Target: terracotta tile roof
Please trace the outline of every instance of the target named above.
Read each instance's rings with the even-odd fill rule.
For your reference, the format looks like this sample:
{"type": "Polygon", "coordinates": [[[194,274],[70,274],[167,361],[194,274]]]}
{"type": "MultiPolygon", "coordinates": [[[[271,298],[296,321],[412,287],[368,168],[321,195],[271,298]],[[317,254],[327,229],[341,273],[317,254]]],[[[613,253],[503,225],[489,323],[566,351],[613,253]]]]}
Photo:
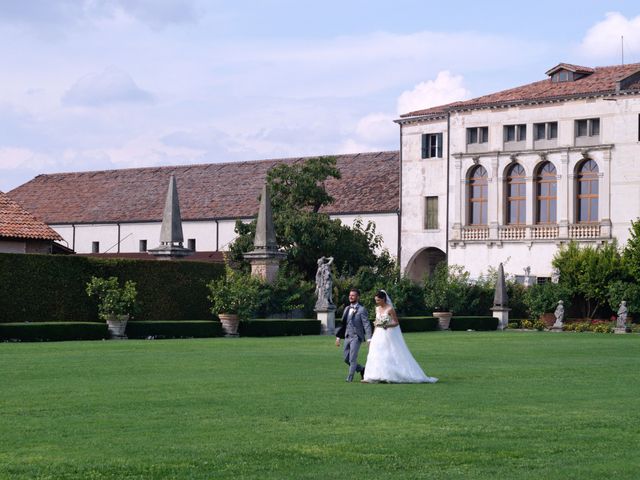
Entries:
{"type": "MultiPolygon", "coordinates": [[[[161,221],[169,177],[175,175],[177,183],[182,220],[237,218],[255,217],[258,210],[258,198],[268,170],[276,164],[302,162],[305,158],[290,158],[257,161],[68,173],[40,175],[10,192],[12,197],[49,224],[151,221],[161,221]]],[[[325,186],[336,201],[326,209],[326,213],[372,213],[395,212],[399,205],[399,151],[336,155],[341,180],[328,180],[325,186]]]]}
{"type": "Polygon", "coordinates": [[[7,195],[7,194],[0,192],[0,237],[5,237],[27,239],[62,240],[61,236],[48,226],[24,209],[7,195]]]}
{"type": "Polygon", "coordinates": [[[552,82],[551,78],[468,100],[411,112],[399,116],[403,118],[421,116],[440,115],[446,112],[531,102],[554,101],[586,96],[615,94],[619,89],[624,92],[637,91],[640,84],[640,78],[637,78],[640,71],[640,63],[633,64],[592,68],[568,64],[560,64],[547,72],[554,72],[563,68],[587,75],[573,81],[561,82],[552,82]]]}

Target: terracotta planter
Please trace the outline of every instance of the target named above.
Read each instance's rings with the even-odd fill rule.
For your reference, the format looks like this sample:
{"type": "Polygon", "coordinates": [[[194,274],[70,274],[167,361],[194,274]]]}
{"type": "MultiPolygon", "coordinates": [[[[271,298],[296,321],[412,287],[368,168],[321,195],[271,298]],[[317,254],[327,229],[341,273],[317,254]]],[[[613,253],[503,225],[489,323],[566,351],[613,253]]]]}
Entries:
{"type": "Polygon", "coordinates": [[[222,325],[223,331],[225,332],[225,336],[229,337],[233,337],[238,336],[239,318],[237,314],[233,314],[219,313],[218,316],[222,325]]]}
{"type": "Polygon", "coordinates": [[[128,339],[125,333],[128,320],[130,315],[126,314],[124,315],[112,315],[106,320],[111,340],[112,339],[128,339]]]}
{"type": "Polygon", "coordinates": [[[450,325],[450,321],[452,316],[452,312],[433,312],[433,316],[438,319],[439,323],[440,330],[448,330],[450,325]]]}

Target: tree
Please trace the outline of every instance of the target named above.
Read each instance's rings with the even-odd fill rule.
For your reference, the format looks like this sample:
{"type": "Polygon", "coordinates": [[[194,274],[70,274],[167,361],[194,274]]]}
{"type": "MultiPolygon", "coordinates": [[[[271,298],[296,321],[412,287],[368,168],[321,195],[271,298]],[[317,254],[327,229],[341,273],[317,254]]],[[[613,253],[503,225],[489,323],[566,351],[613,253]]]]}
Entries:
{"type": "MultiPolygon", "coordinates": [[[[380,235],[376,234],[374,222],[370,222],[365,226],[361,220],[356,220],[351,228],[342,224],[340,220],[330,218],[328,214],[321,212],[321,208],[330,204],[333,200],[326,190],[325,183],[329,178],[340,179],[340,174],[334,157],[310,158],[301,164],[280,164],[268,172],[267,180],[270,191],[275,230],[278,244],[287,252],[287,262],[307,279],[314,279],[317,266],[317,259],[323,256],[334,256],[334,268],[341,274],[353,275],[361,266],[384,267],[393,262],[387,252],[376,254],[382,243],[380,235]]],[[[242,254],[252,249],[255,227],[255,221],[250,224],[236,223],[237,238],[230,247],[230,259],[235,264],[248,268],[242,254]]]]}
{"type": "Polygon", "coordinates": [[[629,230],[630,236],[623,250],[623,254],[622,254],[626,269],[631,276],[636,282],[640,282],[640,219],[631,222],[631,227],[629,230]]]}
{"type": "Polygon", "coordinates": [[[609,243],[595,247],[587,246],[581,248],[573,242],[556,253],[551,264],[560,271],[560,284],[574,295],[574,304],[581,306],[583,315],[593,319],[600,308],[608,306],[609,288],[612,283],[620,279],[624,272],[622,258],[616,242],[609,243]]]}

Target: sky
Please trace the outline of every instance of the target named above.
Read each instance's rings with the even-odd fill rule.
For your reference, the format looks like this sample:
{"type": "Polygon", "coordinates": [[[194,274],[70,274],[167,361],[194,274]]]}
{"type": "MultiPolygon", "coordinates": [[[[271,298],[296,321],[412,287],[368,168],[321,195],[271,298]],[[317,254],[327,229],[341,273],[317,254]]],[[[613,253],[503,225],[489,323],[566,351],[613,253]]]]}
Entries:
{"type": "Polygon", "coordinates": [[[590,66],[640,62],[640,4],[635,1],[550,1],[522,2],[399,0],[325,0],[318,2],[295,0],[0,0],[0,191],[8,191],[44,173],[225,162],[399,149],[399,126],[392,121],[402,113],[475,97],[543,79],[547,70],[561,62],[590,66]]]}

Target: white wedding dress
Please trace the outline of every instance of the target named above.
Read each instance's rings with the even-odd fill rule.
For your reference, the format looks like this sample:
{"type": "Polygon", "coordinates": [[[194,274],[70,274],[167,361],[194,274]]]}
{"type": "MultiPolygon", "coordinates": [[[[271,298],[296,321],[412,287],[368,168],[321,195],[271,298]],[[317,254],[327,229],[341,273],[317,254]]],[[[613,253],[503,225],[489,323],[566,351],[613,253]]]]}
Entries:
{"type": "MultiPolygon", "coordinates": [[[[436,383],[438,379],[426,375],[411,354],[404,340],[400,326],[390,328],[376,327],[370,342],[363,381],[371,383],[385,382],[390,383],[436,383]]],[[[381,314],[376,313],[376,323],[380,323],[381,317],[389,317],[386,321],[391,321],[388,313],[381,314]]]]}

